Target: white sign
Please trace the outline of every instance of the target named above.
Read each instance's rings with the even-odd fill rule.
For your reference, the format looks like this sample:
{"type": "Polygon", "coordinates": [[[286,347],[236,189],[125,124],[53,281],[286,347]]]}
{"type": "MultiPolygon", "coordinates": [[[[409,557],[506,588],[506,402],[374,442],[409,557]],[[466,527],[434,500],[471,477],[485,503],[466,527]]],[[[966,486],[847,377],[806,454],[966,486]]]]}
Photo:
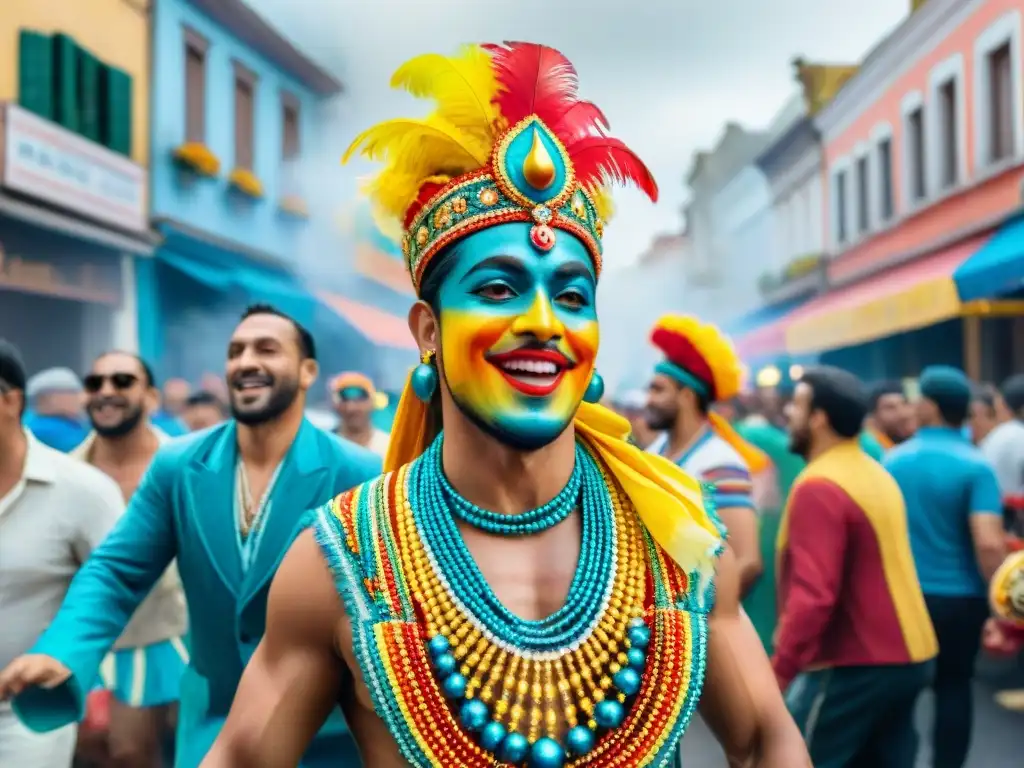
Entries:
{"type": "Polygon", "coordinates": [[[146,205],[147,175],[145,169],[123,156],[9,103],[4,109],[4,158],[1,182],[4,187],[125,230],[141,232],[148,228],[146,205]]]}

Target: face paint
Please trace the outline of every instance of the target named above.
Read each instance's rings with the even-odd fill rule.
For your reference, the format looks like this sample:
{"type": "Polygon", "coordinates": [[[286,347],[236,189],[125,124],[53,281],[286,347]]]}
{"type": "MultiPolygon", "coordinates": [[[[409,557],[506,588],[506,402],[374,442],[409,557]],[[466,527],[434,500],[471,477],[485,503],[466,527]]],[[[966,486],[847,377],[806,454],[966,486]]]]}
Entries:
{"type": "Polygon", "coordinates": [[[439,290],[441,353],[441,367],[452,396],[462,412],[503,443],[525,450],[540,448],[555,439],[571,422],[593,373],[599,338],[595,306],[596,280],[590,254],[578,239],[561,231],[552,249],[541,253],[530,244],[530,224],[512,223],[490,227],[461,241],[449,272],[439,290]]]}

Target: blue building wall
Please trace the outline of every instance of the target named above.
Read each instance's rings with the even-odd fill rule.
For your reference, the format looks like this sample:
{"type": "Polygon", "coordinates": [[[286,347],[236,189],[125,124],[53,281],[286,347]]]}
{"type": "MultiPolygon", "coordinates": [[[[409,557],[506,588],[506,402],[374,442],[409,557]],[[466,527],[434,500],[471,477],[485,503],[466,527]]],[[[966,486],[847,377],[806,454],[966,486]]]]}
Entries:
{"type": "Polygon", "coordinates": [[[279,211],[278,202],[285,191],[281,154],[283,128],[281,94],[289,93],[299,101],[300,151],[307,152],[318,144],[315,120],[319,100],[308,89],[251,50],[184,0],[162,0],[154,5],[152,157],[151,180],[153,217],[169,217],[253,249],[285,258],[291,257],[297,237],[308,223],[279,211]],[[185,141],[185,26],[207,39],[205,104],[206,124],[206,145],[221,162],[221,174],[215,179],[197,179],[177,169],[171,153],[185,141]],[[254,112],[254,173],[264,185],[263,200],[244,199],[231,192],[227,180],[234,161],[234,69],[235,60],[257,75],[254,112]]]}

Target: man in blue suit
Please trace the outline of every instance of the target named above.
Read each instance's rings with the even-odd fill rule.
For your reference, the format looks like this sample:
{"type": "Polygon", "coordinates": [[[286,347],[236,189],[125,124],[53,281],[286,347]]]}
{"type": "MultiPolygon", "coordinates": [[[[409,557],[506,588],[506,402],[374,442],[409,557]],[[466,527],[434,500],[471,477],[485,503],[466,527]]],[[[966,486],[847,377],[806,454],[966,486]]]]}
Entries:
{"type": "MultiPolygon", "coordinates": [[[[180,768],[198,767],[228,714],[242,671],[264,633],[268,590],[277,565],[302,526],[304,512],[381,473],[380,457],[314,427],[303,416],[306,394],[319,373],[312,336],[300,324],[272,307],[260,305],[248,309],[230,339],[226,371],[234,420],[171,442],[159,450],[123,518],[74,579],[60,612],[32,650],[0,672],[0,699],[13,698],[14,711],[28,728],[45,732],[82,718],[87,695],[96,682],[100,663],[148,592],[175,557],[189,606],[191,661],[183,677],[175,764],[180,768]]],[[[305,757],[302,766],[359,766],[358,752],[342,721],[328,724],[305,757]]]]}

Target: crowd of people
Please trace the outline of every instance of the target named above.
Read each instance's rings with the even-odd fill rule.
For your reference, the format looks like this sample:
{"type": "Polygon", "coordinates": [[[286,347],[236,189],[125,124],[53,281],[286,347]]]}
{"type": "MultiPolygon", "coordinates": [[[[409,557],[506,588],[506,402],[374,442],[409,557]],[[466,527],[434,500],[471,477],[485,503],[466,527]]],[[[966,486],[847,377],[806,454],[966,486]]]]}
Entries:
{"type": "Polygon", "coordinates": [[[650,337],[662,354],[645,397],[627,404],[632,424],[603,405],[595,300],[610,181],[631,181],[654,200],[658,190],[647,167],[608,131],[600,109],[578,98],[575,69],[558,51],[533,43],[466,46],[453,58],[427,54],[405,64],[394,82],[437,102],[428,119],[389,121],[361,134],[352,149],[387,162],[367,189],[378,207],[403,225],[403,251],[417,296],[408,321],[421,356],[401,395],[388,436],[373,426],[374,387],[363,375],[341,374],[328,385],[341,424],[336,435],[312,424],[307,411],[320,374],[315,339],[299,322],[269,305],[252,306],[226,340],[225,374],[195,394],[181,381],[159,387],[145,359],[115,350],[99,357],[80,381],[69,371],[48,371],[29,380],[16,348],[0,343],[0,767],[63,768],[76,760],[105,768],[327,768],[448,768],[678,765],[681,741],[696,712],[710,727],[731,765],[765,768],[911,768],[918,750],[913,707],[926,687],[937,692],[934,768],[961,768],[970,740],[970,678],[981,640],[1012,654],[1024,641],[1024,557],[1007,556],[1020,515],[1024,379],[1014,378],[985,398],[960,371],[945,367],[923,370],[913,404],[893,385],[870,397],[853,374],[826,367],[806,370],[791,391],[762,392],[762,413],[745,413],[743,367],[721,330],[694,317],[665,316],[650,337]],[[777,611],[758,630],[748,618],[759,590],[778,594],[777,611]],[[765,533],[770,506],[781,511],[768,548],[765,533]]]}

